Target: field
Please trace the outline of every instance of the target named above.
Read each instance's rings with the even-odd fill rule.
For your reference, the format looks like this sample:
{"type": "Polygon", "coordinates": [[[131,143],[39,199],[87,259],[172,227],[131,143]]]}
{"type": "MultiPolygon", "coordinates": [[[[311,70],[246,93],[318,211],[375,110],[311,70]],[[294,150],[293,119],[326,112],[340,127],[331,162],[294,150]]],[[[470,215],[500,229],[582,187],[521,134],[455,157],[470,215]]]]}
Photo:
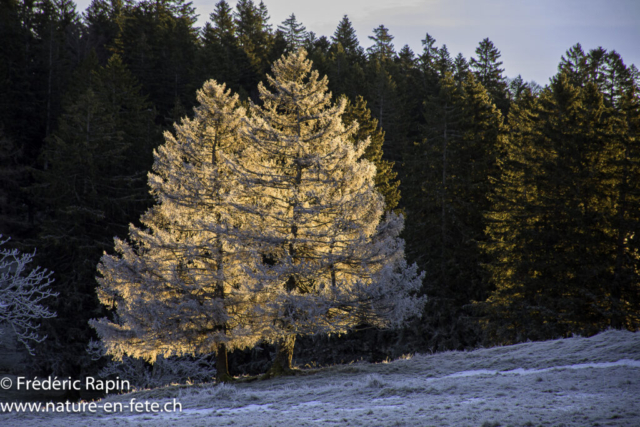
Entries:
{"type": "Polygon", "coordinates": [[[298,376],[226,385],[175,386],[107,397],[96,404],[117,406],[119,401],[125,410],[112,413],[99,410],[95,413],[0,413],[0,426],[210,426],[393,426],[640,426],[640,334],[620,331],[608,331],[590,338],[574,338],[476,350],[469,352],[448,352],[429,355],[418,354],[379,364],[359,363],[302,371],[298,376]],[[132,400],[172,408],[176,401],[183,410],[174,412],[141,413],[128,410],[132,400]]]}

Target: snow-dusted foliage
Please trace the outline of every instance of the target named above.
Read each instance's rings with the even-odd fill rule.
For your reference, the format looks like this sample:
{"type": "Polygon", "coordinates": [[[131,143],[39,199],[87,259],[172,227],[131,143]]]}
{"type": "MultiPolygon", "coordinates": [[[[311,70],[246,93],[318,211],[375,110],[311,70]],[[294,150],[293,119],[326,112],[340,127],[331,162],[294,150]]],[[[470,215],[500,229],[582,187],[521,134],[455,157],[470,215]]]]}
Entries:
{"type": "Polygon", "coordinates": [[[133,389],[137,390],[161,387],[177,384],[195,384],[209,382],[216,375],[215,362],[206,356],[188,357],[177,357],[165,358],[159,355],[152,367],[139,358],[133,358],[125,356],[121,361],[111,361],[99,372],[99,377],[106,379],[115,378],[128,381],[133,389]]]}
{"type": "Polygon", "coordinates": [[[246,308],[252,306],[253,295],[247,291],[252,282],[243,269],[252,263],[251,254],[225,237],[229,229],[242,228],[241,224],[229,209],[227,202],[235,180],[225,163],[219,161],[221,153],[229,155],[242,149],[237,131],[245,115],[236,95],[232,97],[223,85],[209,80],[198,93],[199,104],[193,120],[183,119],[181,124],[175,126],[175,136],[166,131],[165,144],[156,149],[153,172],[148,175],[151,191],[158,203],[141,218],[146,230],[130,226],[129,242],[116,239],[116,256],[104,254],[98,267],[100,273],[98,294],[102,303],[116,310],[116,321],[112,322],[105,318],[91,322],[102,339],[108,353],[119,359],[125,355],[153,361],[160,355],[164,357],[215,352],[221,344],[230,349],[254,345],[258,336],[244,324],[246,308]]]}
{"type": "Polygon", "coordinates": [[[263,106],[252,105],[248,115],[224,86],[209,80],[198,94],[199,105],[194,120],[184,119],[174,135],[165,133],[166,143],[156,150],[154,168],[148,179],[157,204],[141,218],[146,230],[130,227],[130,243],[116,239],[117,256],[104,255],[99,265],[99,296],[103,304],[117,309],[115,322],[103,319],[92,322],[102,339],[108,353],[120,358],[126,355],[153,361],[161,354],[165,357],[204,353],[253,345],[259,340],[288,341],[289,365],[296,334],[343,332],[356,325],[397,326],[408,316],[420,314],[424,300],[413,295],[422,282],[416,266],[407,267],[404,257],[404,243],[398,236],[403,226],[403,217],[383,212],[383,198],[374,187],[375,166],[362,157],[369,140],[354,145],[350,140],[358,125],[343,126],[344,99],[334,106],[327,90],[327,80],[314,73],[303,49],[276,62],[270,80],[274,93],[259,85],[263,106]]]}
{"type": "Polygon", "coordinates": [[[256,291],[266,303],[255,306],[255,324],[261,324],[267,339],[276,340],[299,334],[343,332],[356,325],[365,323],[383,327],[399,325],[407,316],[420,314],[424,300],[411,295],[422,284],[416,265],[408,267],[404,259],[404,242],[398,236],[403,226],[403,218],[392,213],[384,214],[383,196],[374,188],[375,166],[362,157],[369,140],[361,141],[355,145],[348,139],[357,129],[357,122],[346,128],[341,119],[345,106],[344,98],[334,105],[328,92],[326,76],[321,79],[302,49],[276,61],[268,79],[273,92],[260,83],[259,90],[263,106],[253,105],[241,131],[245,147],[242,151],[224,157],[237,177],[236,193],[229,201],[242,216],[246,226],[236,231],[237,244],[250,248],[262,257],[264,261],[251,272],[256,291]]]}
{"type": "MultiPolygon", "coordinates": [[[[50,289],[52,273],[40,267],[27,271],[27,265],[32,261],[34,254],[22,254],[16,249],[11,250],[2,248],[0,252],[0,325],[8,325],[15,331],[18,341],[24,345],[30,354],[34,354],[32,344],[42,342],[47,336],[40,336],[37,332],[40,320],[54,317],[57,315],[41,304],[45,298],[58,295],[50,289]]],[[[9,239],[2,240],[2,235],[0,235],[0,246],[6,244],[9,239]]],[[[0,334],[0,339],[4,338],[0,334]]]]}

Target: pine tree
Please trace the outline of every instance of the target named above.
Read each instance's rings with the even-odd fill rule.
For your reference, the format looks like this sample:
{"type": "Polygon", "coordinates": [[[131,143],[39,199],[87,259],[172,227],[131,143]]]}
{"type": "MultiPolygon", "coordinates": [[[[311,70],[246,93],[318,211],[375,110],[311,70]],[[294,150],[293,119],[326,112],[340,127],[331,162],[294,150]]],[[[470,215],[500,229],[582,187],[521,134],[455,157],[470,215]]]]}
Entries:
{"type": "Polygon", "coordinates": [[[256,6],[252,0],[239,0],[236,6],[235,18],[237,39],[240,46],[247,56],[251,65],[243,74],[242,79],[244,87],[250,87],[252,90],[252,97],[256,98],[255,88],[259,81],[263,79],[270,62],[270,52],[275,41],[270,29],[266,7],[261,1],[261,6],[256,6]]]}
{"type": "MultiPolygon", "coordinates": [[[[393,139],[389,138],[384,151],[390,151],[390,145],[395,144],[395,162],[398,172],[403,174],[400,178],[401,183],[410,179],[403,166],[404,152],[410,151],[414,141],[421,139],[421,126],[424,120],[423,102],[428,92],[425,86],[425,79],[420,66],[420,61],[406,44],[400,51],[391,72],[395,86],[395,109],[394,120],[385,127],[386,133],[393,133],[393,139]]],[[[389,158],[392,153],[388,153],[385,157],[389,158]]]]}
{"type": "Polygon", "coordinates": [[[436,66],[438,55],[438,48],[435,44],[437,40],[427,33],[425,39],[421,40],[423,47],[423,51],[420,55],[420,62],[425,78],[431,80],[435,77],[436,71],[436,66]]]}
{"type": "Polygon", "coordinates": [[[459,53],[454,60],[454,75],[459,76],[463,76],[461,75],[465,74],[470,71],[469,65],[468,62],[461,53],[459,53]]]}
{"type": "Polygon", "coordinates": [[[570,48],[562,58],[557,70],[564,73],[570,80],[573,86],[582,85],[586,82],[588,75],[587,57],[580,44],[578,43],[570,48]]]}
{"type": "Polygon", "coordinates": [[[511,79],[507,79],[508,83],[508,90],[511,102],[514,102],[518,100],[523,93],[528,87],[528,85],[523,79],[521,75],[519,75],[515,78],[511,79]]]}
{"type": "Polygon", "coordinates": [[[456,57],[453,62],[453,70],[454,78],[460,83],[466,80],[466,78],[470,72],[470,67],[468,62],[460,52],[456,57]]]}
{"type": "Polygon", "coordinates": [[[348,100],[342,118],[343,124],[347,127],[356,121],[359,125],[357,130],[350,140],[355,144],[359,141],[370,140],[370,144],[365,151],[363,157],[372,163],[376,166],[376,175],[374,180],[376,188],[384,198],[385,204],[385,212],[396,209],[400,200],[399,181],[396,180],[397,174],[393,169],[393,163],[384,159],[383,158],[384,131],[377,126],[377,120],[371,117],[371,111],[367,108],[367,104],[362,96],[358,96],[354,104],[348,100]]]}
{"type": "Polygon", "coordinates": [[[24,234],[29,227],[28,214],[25,195],[21,188],[28,179],[28,170],[21,162],[21,151],[11,139],[6,136],[0,127],[0,180],[2,183],[2,188],[0,188],[0,234],[6,235],[11,231],[17,234],[24,234]]]}
{"type": "Polygon", "coordinates": [[[402,142],[399,116],[401,112],[397,83],[394,74],[396,67],[394,62],[397,57],[392,41],[393,37],[385,26],[381,25],[374,29],[374,36],[368,36],[375,43],[367,49],[368,59],[365,70],[365,74],[367,78],[366,98],[369,102],[373,114],[378,121],[379,126],[385,130],[388,137],[388,148],[385,153],[387,159],[396,162],[401,160],[401,153],[403,149],[402,142]]]}
{"type": "Polygon", "coordinates": [[[272,31],[272,26],[273,25],[269,24],[270,17],[268,13],[268,10],[264,2],[261,0],[258,6],[259,15],[263,23],[264,29],[267,33],[271,33],[272,31]]]}
{"type": "Polygon", "coordinates": [[[351,60],[362,60],[364,57],[364,49],[361,47],[352,24],[347,15],[344,15],[333,35],[331,38],[332,42],[336,45],[339,43],[347,56],[351,60]]]}
{"type": "Polygon", "coordinates": [[[631,297],[635,294],[633,282],[637,281],[636,275],[638,261],[637,250],[637,241],[632,237],[640,227],[637,215],[633,215],[640,203],[637,181],[630,177],[637,175],[639,161],[637,145],[638,91],[640,85],[635,75],[637,71],[634,66],[627,67],[618,53],[601,47],[590,50],[586,55],[579,44],[569,50],[559,66],[559,70],[567,75],[573,85],[583,87],[591,84],[597,86],[605,104],[618,123],[615,134],[610,136],[610,146],[617,146],[618,158],[610,164],[611,171],[616,171],[612,178],[618,183],[617,196],[618,202],[615,223],[617,231],[614,277],[609,291],[602,290],[604,300],[609,301],[609,305],[604,311],[610,319],[612,327],[625,327],[633,330],[637,322],[634,316],[629,316],[629,308],[635,305],[638,299],[631,297]]]}
{"type": "Polygon", "coordinates": [[[127,223],[135,220],[148,203],[144,179],[151,162],[150,154],[157,130],[153,120],[154,112],[139,91],[137,83],[117,56],[113,57],[105,67],[98,67],[96,56],[90,56],[75,76],[77,87],[67,98],[64,115],[60,118],[57,131],[46,141],[42,161],[48,165],[46,169],[36,174],[37,182],[30,190],[46,214],[39,226],[39,263],[51,269],[55,268],[55,289],[61,296],[50,303],[59,316],[47,324],[46,331],[50,338],[45,344],[55,355],[41,361],[41,369],[71,374],[85,368],[84,347],[92,336],[87,324],[88,319],[101,313],[94,291],[95,266],[102,252],[112,247],[112,236],[125,234],[127,223]]]}
{"type": "Polygon", "coordinates": [[[411,220],[406,228],[410,254],[428,274],[424,289],[429,299],[421,327],[430,347],[442,349],[458,349],[477,344],[481,333],[471,320],[472,314],[465,307],[474,300],[486,298],[488,287],[482,265],[485,261],[479,246],[484,239],[485,223],[481,213],[488,208],[489,177],[495,167],[496,152],[502,137],[502,117],[490,100],[487,93],[470,73],[462,83],[458,83],[449,71],[439,82],[439,94],[428,97],[425,103],[425,123],[423,141],[406,154],[407,179],[403,184],[407,215],[411,220]]]}
{"type": "Polygon", "coordinates": [[[144,92],[156,108],[159,122],[166,126],[170,124],[167,119],[178,102],[188,109],[193,103],[193,96],[197,79],[195,63],[197,57],[198,33],[194,26],[196,21],[195,10],[191,3],[184,0],[144,0],[137,3],[131,2],[126,4],[118,18],[119,32],[115,42],[114,50],[141,84],[144,92]]]}
{"type": "Polygon", "coordinates": [[[565,69],[554,78],[537,100],[529,95],[521,99],[510,116],[511,134],[501,160],[501,170],[492,197],[493,207],[487,214],[489,239],[484,248],[492,259],[490,270],[496,289],[484,305],[488,315],[488,331],[495,342],[512,342],[527,339],[546,339],[578,333],[592,334],[609,326],[638,329],[638,269],[638,259],[633,236],[638,224],[628,209],[629,203],[636,204],[638,191],[629,187],[630,169],[637,170],[637,142],[625,130],[624,116],[605,104],[606,98],[594,81],[574,86],[577,74],[565,69]]]}
{"type": "Polygon", "coordinates": [[[282,32],[287,43],[287,51],[291,52],[299,49],[308,36],[308,33],[303,25],[297,21],[295,14],[292,14],[278,26],[278,30],[282,32]]]}
{"type": "Polygon", "coordinates": [[[453,61],[451,58],[446,45],[443,45],[439,50],[438,48],[438,53],[436,63],[436,68],[440,76],[444,76],[445,74],[453,71],[453,61]]]}
{"type": "Polygon", "coordinates": [[[45,111],[42,107],[42,101],[45,97],[41,86],[46,74],[44,68],[40,62],[42,58],[34,53],[34,46],[40,48],[41,42],[35,29],[36,7],[15,1],[0,2],[0,39],[4,42],[0,43],[0,128],[4,135],[15,144],[17,150],[25,152],[33,157],[37,156],[44,134],[45,111]],[[36,122],[35,116],[40,117],[36,122]]]}
{"type": "MultiPolygon", "coordinates": [[[[616,114],[623,124],[619,132],[621,155],[615,164],[618,172],[617,210],[614,225],[617,230],[616,247],[616,258],[614,270],[614,281],[610,284],[611,288],[607,294],[610,299],[609,311],[611,319],[611,326],[617,328],[638,329],[640,325],[640,319],[635,313],[639,312],[635,307],[640,307],[640,295],[637,290],[640,273],[640,238],[638,232],[640,228],[640,181],[633,178],[640,175],[640,82],[631,78],[627,86],[621,88],[617,104],[616,114]]],[[[633,70],[628,71],[632,76],[633,70]]]]}
{"type": "Polygon", "coordinates": [[[477,79],[485,88],[491,97],[492,100],[505,116],[509,106],[505,79],[502,74],[504,69],[498,68],[503,64],[499,60],[501,53],[488,38],[484,38],[476,49],[477,58],[471,58],[470,64],[475,74],[477,79]]]}
{"type": "Polygon", "coordinates": [[[374,44],[366,50],[370,57],[373,57],[381,61],[392,61],[396,54],[394,46],[392,42],[394,38],[389,32],[389,31],[383,24],[373,29],[374,35],[368,38],[374,42],[374,44]]]}
{"type": "Polygon", "coordinates": [[[353,100],[359,94],[364,93],[365,77],[363,68],[365,64],[365,59],[364,50],[360,45],[354,29],[346,14],[339,24],[331,38],[332,42],[328,59],[328,63],[326,70],[330,83],[330,88],[335,95],[344,94],[353,100]]]}
{"type": "Polygon", "coordinates": [[[106,64],[111,55],[110,49],[112,49],[119,32],[119,28],[118,21],[125,5],[123,0],[92,0],[90,4],[83,14],[83,22],[86,29],[85,35],[89,48],[95,51],[101,65],[106,64]]]}
{"type": "Polygon", "coordinates": [[[331,69],[331,43],[326,36],[317,37],[315,33],[311,31],[312,32],[308,32],[307,36],[303,44],[304,49],[307,50],[310,59],[321,74],[329,74],[331,69]]]}
{"type": "Polygon", "coordinates": [[[247,232],[239,235],[239,242],[258,251],[265,260],[256,273],[259,294],[265,295],[266,302],[257,313],[271,332],[264,338],[277,342],[277,354],[268,375],[276,375],[290,370],[296,335],[343,332],[361,323],[383,326],[400,324],[404,318],[419,311],[423,301],[407,294],[421,285],[415,266],[407,267],[404,260],[402,240],[398,238],[403,219],[391,213],[383,220],[384,201],[373,185],[376,172],[373,164],[362,158],[369,141],[360,142],[355,146],[348,138],[357,130],[357,123],[345,130],[341,119],[347,102],[343,97],[337,105],[331,105],[331,94],[327,92],[327,78],[320,79],[317,71],[312,71],[304,49],[277,60],[268,79],[274,91],[259,86],[263,107],[252,106],[247,128],[243,131],[247,146],[234,161],[241,192],[234,200],[245,200],[235,205],[248,218],[247,232]]]}
{"type": "Polygon", "coordinates": [[[222,155],[242,149],[237,133],[245,114],[236,96],[211,79],[198,93],[199,104],[194,120],[185,119],[175,127],[176,135],[165,133],[166,143],[156,150],[153,172],[149,177],[149,183],[157,204],[142,217],[145,230],[131,226],[129,234],[131,243],[116,239],[116,256],[104,255],[98,267],[100,273],[98,294],[102,303],[115,309],[118,315],[113,323],[106,319],[90,322],[98,331],[109,354],[119,358],[125,355],[143,358],[152,362],[159,356],[217,353],[217,381],[228,381],[227,349],[243,348],[253,344],[260,331],[246,329],[245,316],[252,297],[247,290],[253,282],[243,269],[253,263],[250,253],[232,242],[229,236],[243,226],[239,216],[229,209],[227,199],[233,195],[234,177],[222,155]]]}
{"type": "Polygon", "coordinates": [[[224,83],[234,92],[247,96],[251,89],[243,79],[243,74],[252,67],[248,57],[240,47],[237,37],[237,31],[232,9],[225,0],[221,0],[216,5],[214,10],[210,15],[210,22],[206,23],[203,30],[202,45],[200,52],[200,70],[201,79],[205,81],[211,79],[224,83]]]}
{"type": "MultiPolygon", "coordinates": [[[[20,162],[25,166],[36,167],[36,161],[41,149],[44,138],[51,134],[61,110],[62,99],[74,67],[80,62],[83,52],[79,52],[81,26],[73,2],[69,0],[49,0],[21,2],[11,0],[0,3],[0,38],[2,42],[0,48],[0,126],[21,153],[20,162]]],[[[33,204],[27,199],[30,221],[35,215],[33,204]]],[[[24,203],[24,197],[20,197],[14,201],[18,204],[24,203]]],[[[22,182],[21,185],[28,186],[29,182],[22,182]]],[[[14,238],[20,237],[12,232],[14,238]]]]}

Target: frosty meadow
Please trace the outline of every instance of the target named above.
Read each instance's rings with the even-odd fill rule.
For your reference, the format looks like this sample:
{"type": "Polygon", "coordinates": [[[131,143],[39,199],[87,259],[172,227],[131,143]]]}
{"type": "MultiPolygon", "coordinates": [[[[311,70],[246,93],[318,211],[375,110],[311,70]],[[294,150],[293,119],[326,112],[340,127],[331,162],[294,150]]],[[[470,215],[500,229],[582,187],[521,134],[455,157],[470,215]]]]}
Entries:
{"type": "Polygon", "coordinates": [[[589,426],[634,427],[640,424],[640,412],[636,399],[640,391],[640,334],[610,330],[589,338],[579,337],[462,352],[448,352],[425,355],[418,354],[379,364],[357,363],[310,370],[304,376],[286,377],[247,383],[164,387],[109,397],[98,403],[127,404],[133,398],[163,405],[178,401],[183,405],[181,412],[141,413],[134,412],[79,414],[0,413],[0,424],[7,426],[59,427],[66,426],[207,426],[218,425],[251,426],[461,426],[465,427],[550,426],[582,427],[589,426]]]}

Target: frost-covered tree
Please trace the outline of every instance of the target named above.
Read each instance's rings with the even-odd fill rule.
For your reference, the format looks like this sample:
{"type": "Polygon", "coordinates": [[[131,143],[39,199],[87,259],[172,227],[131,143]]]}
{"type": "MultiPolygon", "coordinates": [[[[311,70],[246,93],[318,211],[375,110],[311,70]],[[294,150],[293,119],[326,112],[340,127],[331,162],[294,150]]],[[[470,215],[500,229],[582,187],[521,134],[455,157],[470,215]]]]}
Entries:
{"type": "MultiPolygon", "coordinates": [[[[33,344],[42,342],[46,337],[38,334],[39,320],[55,317],[55,313],[40,303],[47,298],[59,295],[51,290],[49,286],[53,282],[51,278],[52,272],[37,267],[27,272],[27,265],[32,261],[34,254],[24,254],[15,249],[1,248],[0,253],[0,325],[8,325],[16,334],[18,341],[24,345],[31,355],[34,355],[33,344]]],[[[3,239],[0,234],[0,246],[7,243],[9,239],[3,239]]],[[[2,336],[0,330],[0,341],[2,336]]]]}
{"type": "Polygon", "coordinates": [[[253,296],[245,291],[252,282],[244,272],[244,267],[251,264],[250,253],[230,242],[226,235],[233,229],[241,229],[240,216],[234,216],[228,208],[227,199],[233,193],[234,179],[225,163],[220,162],[221,153],[230,154],[242,148],[236,135],[245,113],[236,95],[210,79],[198,93],[198,103],[194,119],[184,119],[180,125],[175,125],[175,136],[166,131],[165,144],[156,149],[153,172],[149,174],[149,185],[157,203],[141,219],[146,229],[130,227],[129,243],[116,238],[116,256],[104,254],[98,268],[100,273],[98,294],[102,303],[116,310],[114,322],[105,318],[90,322],[102,339],[108,353],[119,359],[126,355],[144,358],[152,362],[159,356],[176,356],[217,352],[217,380],[228,379],[226,350],[253,345],[255,335],[243,325],[243,312],[253,296]]]}
{"type": "Polygon", "coordinates": [[[273,91],[260,84],[259,90],[263,106],[252,105],[243,133],[246,148],[235,157],[227,156],[237,175],[238,193],[232,198],[234,206],[247,219],[246,228],[237,231],[237,243],[251,248],[263,258],[263,264],[257,265],[253,276],[256,282],[254,290],[263,301],[255,306],[252,314],[255,324],[263,326],[263,337],[277,343],[277,354],[269,374],[276,375],[290,370],[296,335],[321,333],[341,333],[361,324],[380,326],[398,326],[407,317],[420,312],[424,300],[409,295],[422,284],[416,265],[408,267],[404,258],[404,242],[398,236],[403,226],[403,218],[392,213],[384,217],[384,199],[375,188],[376,167],[363,157],[370,139],[353,144],[351,137],[359,127],[355,120],[345,129],[342,119],[346,104],[344,97],[335,105],[327,88],[327,77],[320,79],[317,71],[310,72],[312,65],[304,49],[277,60],[268,79],[273,91]]]}

